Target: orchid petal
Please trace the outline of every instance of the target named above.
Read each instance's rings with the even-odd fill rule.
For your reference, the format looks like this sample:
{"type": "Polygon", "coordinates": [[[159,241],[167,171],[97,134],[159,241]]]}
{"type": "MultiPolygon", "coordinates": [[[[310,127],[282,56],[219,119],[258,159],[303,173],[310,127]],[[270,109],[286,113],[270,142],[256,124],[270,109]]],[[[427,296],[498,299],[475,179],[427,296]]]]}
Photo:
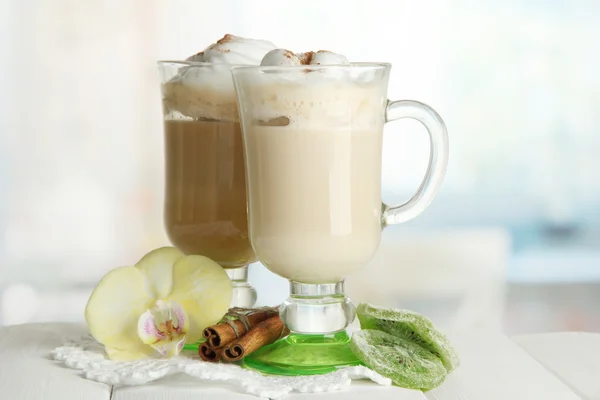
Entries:
{"type": "Polygon", "coordinates": [[[189,329],[187,337],[187,343],[195,343],[200,339],[205,328],[220,321],[229,308],[232,296],[232,286],[229,278],[221,266],[208,258],[197,255],[190,255],[178,260],[173,267],[173,290],[168,299],[176,302],[182,306],[189,318],[189,329]]]}
{"type": "Polygon", "coordinates": [[[137,335],[137,325],[139,316],[155,303],[152,295],[146,288],[144,273],[134,267],[121,267],[111,271],[104,276],[94,290],[88,301],[85,311],[85,318],[91,334],[99,342],[105,346],[108,355],[111,359],[122,360],[131,360],[146,357],[154,352],[152,348],[144,344],[137,335]]]}
{"type": "Polygon", "coordinates": [[[143,272],[146,278],[146,283],[149,289],[153,292],[156,299],[166,298],[172,290],[172,273],[174,263],[184,255],[179,250],[173,247],[163,247],[152,251],[145,255],[135,266],[143,272]]]}

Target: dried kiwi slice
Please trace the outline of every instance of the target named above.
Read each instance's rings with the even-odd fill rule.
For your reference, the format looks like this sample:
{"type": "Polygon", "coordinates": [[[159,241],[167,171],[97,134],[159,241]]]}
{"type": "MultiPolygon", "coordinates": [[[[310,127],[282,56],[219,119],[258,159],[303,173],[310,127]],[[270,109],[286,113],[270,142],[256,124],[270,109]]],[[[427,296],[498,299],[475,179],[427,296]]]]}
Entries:
{"type": "Polygon", "coordinates": [[[458,354],[444,334],[437,330],[431,321],[425,317],[417,313],[409,311],[379,308],[368,304],[360,304],[357,309],[357,313],[362,329],[373,329],[382,331],[417,344],[439,357],[448,372],[453,371],[459,364],[458,354]]]}
{"type": "Polygon", "coordinates": [[[359,359],[378,373],[391,379],[393,383],[399,386],[412,389],[430,390],[440,385],[444,380],[447,372],[439,358],[429,351],[418,345],[402,338],[391,335],[382,331],[368,329],[355,332],[350,343],[350,347],[359,359]]]}

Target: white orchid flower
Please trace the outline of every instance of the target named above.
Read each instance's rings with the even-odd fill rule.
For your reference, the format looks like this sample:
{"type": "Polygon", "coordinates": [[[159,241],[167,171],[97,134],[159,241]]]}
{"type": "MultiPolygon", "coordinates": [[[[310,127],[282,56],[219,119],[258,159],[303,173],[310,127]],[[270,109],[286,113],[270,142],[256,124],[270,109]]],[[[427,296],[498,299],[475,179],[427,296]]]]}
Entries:
{"type": "Polygon", "coordinates": [[[91,335],[104,346],[110,359],[128,361],[156,355],[170,357],[179,353],[185,343],[195,343],[201,338],[203,329],[218,322],[228,310],[232,295],[231,281],[221,266],[206,257],[195,255],[185,256],[174,247],[163,247],[148,253],[134,266],[115,268],[103,277],[89,298],[85,311],[85,318],[91,335]]]}

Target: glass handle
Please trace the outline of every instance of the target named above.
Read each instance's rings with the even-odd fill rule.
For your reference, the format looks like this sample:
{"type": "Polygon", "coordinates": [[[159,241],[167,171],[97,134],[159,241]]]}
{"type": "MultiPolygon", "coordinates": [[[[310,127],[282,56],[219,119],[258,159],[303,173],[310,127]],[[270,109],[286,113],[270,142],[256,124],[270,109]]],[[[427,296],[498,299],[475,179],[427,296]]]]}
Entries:
{"type": "Polygon", "coordinates": [[[386,123],[405,118],[412,118],[422,123],[428,132],[430,141],[430,153],[428,166],[424,177],[417,191],[410,200],[403,204],[394,206],[383,205],[383,226],[405,222],[414,218],[426,209],[437,193],[444,178],[447,166],[449,148],[447,132],[444,122],[435,110],[420,102],[408,100],[399,101],[388,101],[386,109],[386,123]]]}

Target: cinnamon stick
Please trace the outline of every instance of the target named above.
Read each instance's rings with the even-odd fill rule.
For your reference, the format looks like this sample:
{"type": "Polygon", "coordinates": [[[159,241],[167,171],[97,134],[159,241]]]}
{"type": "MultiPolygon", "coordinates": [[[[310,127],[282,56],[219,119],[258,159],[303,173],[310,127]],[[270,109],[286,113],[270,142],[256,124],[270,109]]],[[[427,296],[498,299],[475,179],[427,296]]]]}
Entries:
{"type": "Polygon", "coordinates": [[[236,309],[231,309],[229,315],[238,316],[237,320],[229,320],[207,328],[203,332],[203,336],[210,347],[214,349],[222,347],[245,335],[250,330],[266,319],[278,313],[278,309],[270,308],[269,309],[261,310],[246,314],[236,312],[236,309]]]}
{"type": "Polygon", "coordinates": [[[279,315],[275,315],[258,324],[242,337],[225,346],[222,357],[225,361],[237,361],[252,353],[261,347],[270,344],[287,335],[289,331],[280,318],[279,315]]]}
{"type": "Polygon", "coordinates": [[[211,362],[217,362],[222,358],[222,354],[224,349],[223,347],[215,349],[209,346],[207,342],[204,342],[199,348],[199,354],[200,358],[204,361],[211,362]]]}

